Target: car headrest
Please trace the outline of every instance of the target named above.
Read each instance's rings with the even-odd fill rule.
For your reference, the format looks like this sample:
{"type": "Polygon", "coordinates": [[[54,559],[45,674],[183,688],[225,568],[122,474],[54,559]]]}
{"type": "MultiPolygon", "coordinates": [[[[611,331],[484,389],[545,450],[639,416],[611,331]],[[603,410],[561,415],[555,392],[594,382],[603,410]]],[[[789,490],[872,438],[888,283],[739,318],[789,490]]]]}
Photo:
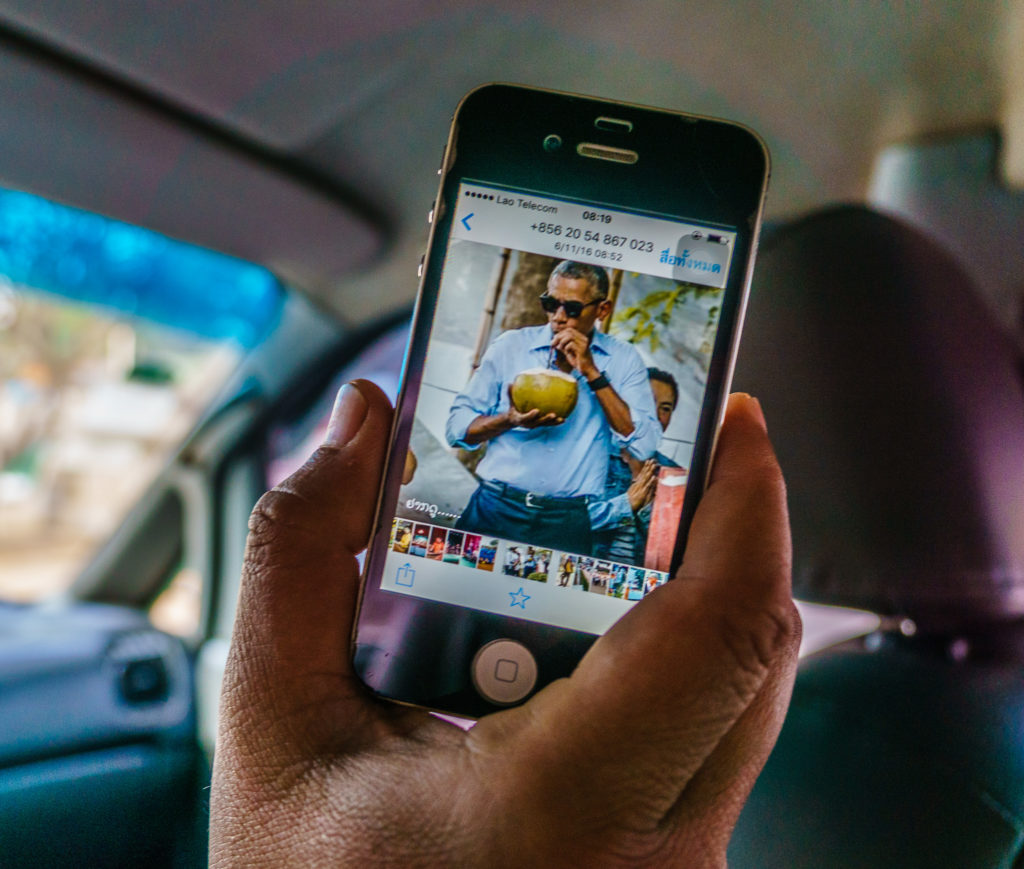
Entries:
{"type": "Polygon", "coordinates": [[[911,226],[861,207],[844,206],[817,213],[778,231],[761,246],[733,388],[759,396],[787,481],[794,542],[794,594],[806,600],[867,608],[883,614],[911,617],[921,626],[939,629],[1024,615],[1024,389],[1011,341],[993,320],[966,273],[943,247],[911,226]]]}

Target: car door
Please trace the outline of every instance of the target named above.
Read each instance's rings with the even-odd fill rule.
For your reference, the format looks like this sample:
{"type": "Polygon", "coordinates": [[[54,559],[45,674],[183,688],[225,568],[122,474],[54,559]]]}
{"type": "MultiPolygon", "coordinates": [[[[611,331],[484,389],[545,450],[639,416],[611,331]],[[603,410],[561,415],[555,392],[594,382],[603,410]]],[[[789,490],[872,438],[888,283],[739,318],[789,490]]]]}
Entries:
{"type": "Polygon", "coordinates": [[[197,705],[195,667],[216,624],[229,635],[234,585],[219,595],[220,577],[238,573],[248,511],[266,485],[266,435],[273,421],[321,387],[360,342],[262,269],[24,194],[0,190],[0,234],[3,238],[0,410],[0,747],[0,866],[204,865],[209,758],[199,739],[200,708],[216,709],[216,688],[197,705]],[[188,290],[217,281],[220,297],[188,290]]]}

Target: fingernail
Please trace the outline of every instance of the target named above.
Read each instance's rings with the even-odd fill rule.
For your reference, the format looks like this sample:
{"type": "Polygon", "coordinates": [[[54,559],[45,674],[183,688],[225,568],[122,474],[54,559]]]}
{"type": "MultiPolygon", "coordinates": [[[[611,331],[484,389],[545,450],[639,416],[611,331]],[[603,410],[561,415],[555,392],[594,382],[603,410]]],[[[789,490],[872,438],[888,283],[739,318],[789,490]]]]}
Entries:
{"type": "Polygon", "coordinates": [[[741,400],[746,410],[752,418],[756,420],[764,431],[767,431],[766,421],[763,412],[762,408],[758,399],[746,393],[735,393],[735,396],[741,400]]]}
{"type": "Polygon", "coordinates": [[[336,398],[328,425],[324,443],[335,446],[344,446],[355,436],[365,419],[368,409],[368,405],[365,398],[358,388],[350,383],[346,383],[339,391],[336,398]]]}

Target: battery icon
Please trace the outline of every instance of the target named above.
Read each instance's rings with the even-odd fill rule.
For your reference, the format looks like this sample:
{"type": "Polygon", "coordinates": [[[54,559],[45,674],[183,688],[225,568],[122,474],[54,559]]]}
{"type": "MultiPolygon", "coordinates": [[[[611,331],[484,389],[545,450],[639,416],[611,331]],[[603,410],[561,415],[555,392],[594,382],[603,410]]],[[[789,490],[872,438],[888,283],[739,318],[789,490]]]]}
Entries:
{"type": "Polygon", "coordinates": [[[713,243],[722,244],[728,244],[728,238],[715,234],[708,234],[708,241],[713,243]]]}

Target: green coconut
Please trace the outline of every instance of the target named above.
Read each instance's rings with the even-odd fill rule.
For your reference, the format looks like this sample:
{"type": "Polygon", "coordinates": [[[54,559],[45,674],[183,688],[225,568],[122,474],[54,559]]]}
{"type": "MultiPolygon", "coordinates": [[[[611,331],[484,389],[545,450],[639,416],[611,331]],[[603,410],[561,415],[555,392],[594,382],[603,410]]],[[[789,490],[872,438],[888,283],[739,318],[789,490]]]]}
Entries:
{"type": "Polygon", "coordinates": [[[519,373],[514,380],[511,389],[511,400],[516,409],[522,414],[534,409],[539,410],[542,417],[552,412],[565,420],[573,410],[578,399],[578,384],[576,379],[569,374],[557,370],[544,368],[532,368],[519,373]]]}

